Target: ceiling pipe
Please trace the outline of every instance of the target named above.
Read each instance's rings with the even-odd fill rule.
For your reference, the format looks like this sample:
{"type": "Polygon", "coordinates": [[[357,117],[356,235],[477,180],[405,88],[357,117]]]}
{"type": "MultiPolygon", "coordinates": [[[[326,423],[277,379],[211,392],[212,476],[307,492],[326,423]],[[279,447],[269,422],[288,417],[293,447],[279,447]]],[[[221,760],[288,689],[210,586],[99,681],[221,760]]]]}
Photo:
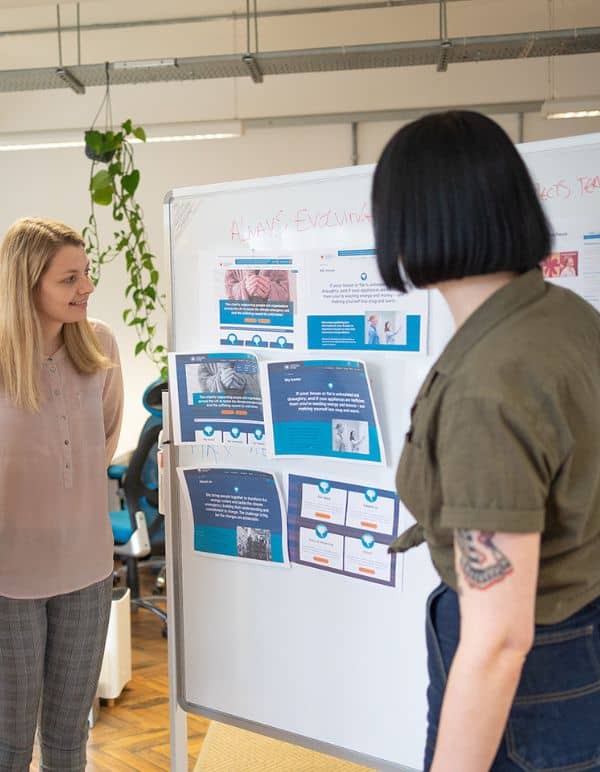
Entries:
{"type": "Polygon", "coordinates": [[[490,115],[506,115],[516,113],[539,113],[543,104],[543,100],[490,103],[459,103],[451,105],[435,105],[387,110],[378,110],[298,115],[262,117],[244,117],[242,121],[245,129],[280,128],[311,125],[361,124],[368,122],[403,122],[416,119],[428,113],[460,109],[474,110],[490,115]]]}

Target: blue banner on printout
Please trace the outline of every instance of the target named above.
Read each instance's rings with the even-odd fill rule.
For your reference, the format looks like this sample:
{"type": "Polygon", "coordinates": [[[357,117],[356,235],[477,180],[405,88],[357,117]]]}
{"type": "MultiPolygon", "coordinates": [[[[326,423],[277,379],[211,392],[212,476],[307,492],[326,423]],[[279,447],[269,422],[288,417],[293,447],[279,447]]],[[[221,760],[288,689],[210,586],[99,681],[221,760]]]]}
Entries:
{"type": "Polygon", "coordinates": [[[275,301],[257,302],[246,300],[220,300],[220,325],[233,325],[253,328],[272,327],[288,327],[293,325],[294,321],[293,301],[275,301]]]}
{"type": "Polygon", "coordinates": [[[396,322],[396,329],[389,325],[389,332],[383,333],[374,340],[373,334],[369,343],[369,321],[363,316],[307,316],[308,349],[374,350],[416,352],[420,352],[421,330],[421,315],[406,315],[401,323],[396,322]],[[400,323],[404,326],[404,343],[396,342],[400,332],[400,323]]]}

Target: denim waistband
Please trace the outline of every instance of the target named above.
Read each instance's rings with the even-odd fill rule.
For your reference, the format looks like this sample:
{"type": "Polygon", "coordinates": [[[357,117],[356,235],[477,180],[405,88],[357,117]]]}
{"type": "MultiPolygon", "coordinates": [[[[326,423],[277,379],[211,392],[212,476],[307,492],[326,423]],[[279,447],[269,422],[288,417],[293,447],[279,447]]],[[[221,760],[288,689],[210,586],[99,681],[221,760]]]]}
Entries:
{"type": "MultiPolygon", "coordinates": [[[[445,625],[452,624],[453,618],[458,626],[460,617],[458,597],[455,591],[445,583],[441,583],[431,593],[427,601],[427,618],[435,627],[435,622],[438,615],[443,615],[445,625]]],[[[535,629],[536,633],[557,632],[587,624],[600,624],[600,597],[598,597],[564,620],[550,624],[536,624],[535,629]]]]}

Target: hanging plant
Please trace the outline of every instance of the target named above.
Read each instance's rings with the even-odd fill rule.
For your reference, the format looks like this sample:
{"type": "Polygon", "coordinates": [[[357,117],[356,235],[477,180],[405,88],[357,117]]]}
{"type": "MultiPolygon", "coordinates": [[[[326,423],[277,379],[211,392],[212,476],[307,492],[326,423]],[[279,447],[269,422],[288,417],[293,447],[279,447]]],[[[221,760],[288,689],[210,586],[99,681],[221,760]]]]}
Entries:
{"type": "Polygon", "coordinates": [[[136,330],[138,340],[135,347],[135,356],[143,352],[161,369],[161,377],[167,378],[165,346],[155,342],[156,323],[154,317],[157,310],[166,311],[164,297],[157,293],[159,273],[156,267],[156,258],[149,246],[141,207],[135,198],[140,180],[140,172],[135,166],[131,138],[145,141],[146,137],[142,127],[134,127],[129,119],[122,123],[119,131],[91,129],[85,132],[85,153],[92,161],[89,184],[91,213],[83,234],[90,260],[92,281],[97,285],[103,265],[123,255],[129,280],[124,293],[128,303],[122,314],[125,323],[136,330]],[[95,205],[112,206],[112,218],[117,225],[111,244],[103,246],[100,239],[95,205]]]}

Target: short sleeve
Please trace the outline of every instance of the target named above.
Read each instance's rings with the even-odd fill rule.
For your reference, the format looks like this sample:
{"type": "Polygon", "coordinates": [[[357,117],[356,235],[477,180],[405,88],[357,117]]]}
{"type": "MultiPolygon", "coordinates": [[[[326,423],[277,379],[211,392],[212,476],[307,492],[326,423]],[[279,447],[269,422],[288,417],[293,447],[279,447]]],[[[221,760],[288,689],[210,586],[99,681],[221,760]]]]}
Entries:
{"type": "Polygon", "coordinates": [[[437,449],[440,472],[443,504],[441,512],[441,526],[448,528],[459,528],[522,533],[543,531],[545,523],[545,508],[556,465],[552,460],[554,453],[546,437],[540,435],[539,422],[520,408],[483,398],[464,398],[445,408],[441,416],[437,449]]]}

